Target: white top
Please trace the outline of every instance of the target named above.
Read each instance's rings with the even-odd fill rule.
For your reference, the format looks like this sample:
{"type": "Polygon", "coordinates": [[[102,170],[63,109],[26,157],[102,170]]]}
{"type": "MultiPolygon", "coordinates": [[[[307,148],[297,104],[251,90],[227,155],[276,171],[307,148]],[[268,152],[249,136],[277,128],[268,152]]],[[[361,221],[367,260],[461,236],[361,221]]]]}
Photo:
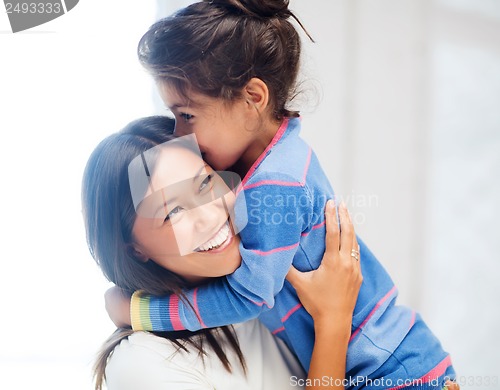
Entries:
{"type": "MultiPolygon", "coordinates": [[[[211,348],[206,344],[206,355],[203,362],[197,351],[186,343],[189,354],[181,350],[170,341],[146,332],[136,332],[115,348],[106,368],[107,388],[111,390],[163,390],[167,389],[184,390],[200,389],[205,390],[300,390],[304,388],[297,385],[298,379],[305,378],[304,372],[295,358],[282,341],[273,336],[257,319],[234,325],[236,335],[247,366],[247,375],[245,376],[238,358],[231,348],[224,349],[231,364],[232,374],[227,371],[211,348]]],[[[227,345],[224,338],[222,345],[227,345]]]]}

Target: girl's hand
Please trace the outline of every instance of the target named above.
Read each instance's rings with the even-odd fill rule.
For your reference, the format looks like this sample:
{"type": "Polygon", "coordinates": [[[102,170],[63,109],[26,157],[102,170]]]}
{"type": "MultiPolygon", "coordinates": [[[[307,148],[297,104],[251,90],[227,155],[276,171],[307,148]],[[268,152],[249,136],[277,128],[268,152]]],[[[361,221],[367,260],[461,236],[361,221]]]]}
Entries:
{"type": "Polygon", "coordinates": [[[130,301],[131,303],[130,295],[120,288],[114,285],[105,292],[105,307],[110,318],[113,322],[118,328],[125,328],[130,327],[131,323],[130,314],[130,301]]]}
{"type": "Polygon", "coordinates": [[[325,213],[326,225],[326,248],[324,256],[318,269],[308,272],[300,272],[292,266],[287,276],[287,280],[291,283],[296,290],[299,298],[304,307],[314,319],[315,327],[323,323],[328,324],[340,321],[347,321],[352,322],[352,317],[358,294],[363,278],[361,272],[359,257],[359,248],[353,226],[348,211],[344,204],[339,207],[340,231],[338,224],[334,202],[330,200],[326,205],[325,213]]]}
{"type": "Polygon", "coordinates": [[[445,385],[444,389],[451,390],[460,390],[460,385],[459,387],[458,383],[447,380],[445,384],[445,385]]]}

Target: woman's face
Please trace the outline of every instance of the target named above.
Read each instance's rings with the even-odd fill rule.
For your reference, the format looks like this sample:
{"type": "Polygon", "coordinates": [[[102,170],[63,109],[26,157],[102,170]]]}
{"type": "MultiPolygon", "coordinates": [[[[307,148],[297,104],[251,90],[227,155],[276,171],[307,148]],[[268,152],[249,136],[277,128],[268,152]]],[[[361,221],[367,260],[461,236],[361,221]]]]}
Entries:
{"type": "Polygon", "coordinates": [[[241,260],[238,248],[239,241],[238,236],[234,235],[230,217],[235,200],[235,196],[220,177],[194,151],[177,146],[160,149],[147,193],[137,208],[137,217],[132,230],[135,249],[144,257],[194,283],[210,277],[219,277],[232,273],[239,267],[241,260]]]}

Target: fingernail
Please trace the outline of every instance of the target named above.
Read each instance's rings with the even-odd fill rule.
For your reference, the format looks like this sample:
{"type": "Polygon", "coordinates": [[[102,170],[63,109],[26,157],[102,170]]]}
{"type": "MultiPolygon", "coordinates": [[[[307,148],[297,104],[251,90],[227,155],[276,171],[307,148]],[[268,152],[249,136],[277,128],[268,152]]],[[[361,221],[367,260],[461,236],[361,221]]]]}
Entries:
{"type": "Polygon", "coordinates": [[[331,209],[335,207],[335,201],[332,199],[331,199],[327,201],[326,206],[329,209],[331,209]]]}

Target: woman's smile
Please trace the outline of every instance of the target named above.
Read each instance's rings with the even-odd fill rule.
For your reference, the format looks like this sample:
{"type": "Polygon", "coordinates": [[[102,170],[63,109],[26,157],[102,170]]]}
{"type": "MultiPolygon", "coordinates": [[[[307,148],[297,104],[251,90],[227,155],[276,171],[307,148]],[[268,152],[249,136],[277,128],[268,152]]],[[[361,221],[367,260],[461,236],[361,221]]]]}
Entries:
{"type": "Polygon", "coordinates": [[[227,220],[218,231],[207,241],[198,247],[193,250],[199,252],[206,252],[219,250],[220,252],[224,248],[224,244],[226,244],[228,240],[231,236],[231,230],[229,226],[229,222],[227,220]]]}

